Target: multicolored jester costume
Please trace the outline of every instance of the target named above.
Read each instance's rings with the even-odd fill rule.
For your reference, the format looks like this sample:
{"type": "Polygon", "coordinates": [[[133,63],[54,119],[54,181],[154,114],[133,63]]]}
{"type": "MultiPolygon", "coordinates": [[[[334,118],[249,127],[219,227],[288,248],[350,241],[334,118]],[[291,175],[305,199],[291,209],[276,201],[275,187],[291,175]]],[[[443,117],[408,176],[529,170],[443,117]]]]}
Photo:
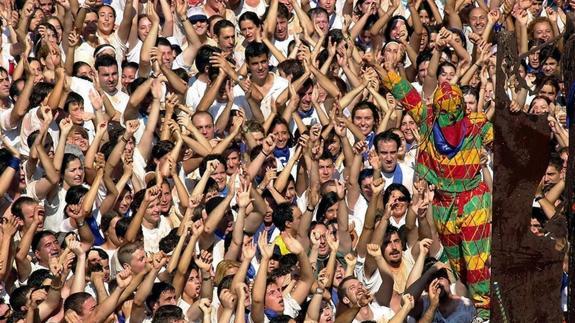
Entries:
{"type": "Polygon", "coordinates": [[[491,229],[491,192],[482,180],[480,159],[482,147],[491,143],[493,139],[493,129],[483,113],[472,113],[466,117],[463,106],[463,96],[460,88],[446,82],[439,85],[434,94],[432,106],[425,105],[419,93],[409,83],[394,72],[389,72],[384,80],[384,85],[410,114],[418,125],[422,136],[416,168],[417,175],[436,187],[435,197],[432,203],[434,222],[452,268],[464,283],[468,286],[469,292],[481,318],[488,319],[490,302],[489,294],[490,284],[490,271],[485,265],[490,255],[491,229]]]}

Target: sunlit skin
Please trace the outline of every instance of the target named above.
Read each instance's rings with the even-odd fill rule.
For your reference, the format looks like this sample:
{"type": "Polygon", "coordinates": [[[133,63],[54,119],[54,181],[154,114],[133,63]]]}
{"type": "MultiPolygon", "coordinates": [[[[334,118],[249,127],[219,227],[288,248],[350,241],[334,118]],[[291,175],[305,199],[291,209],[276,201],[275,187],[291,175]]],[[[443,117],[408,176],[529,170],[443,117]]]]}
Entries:
{"type": "Polygon", "coordinates": [[[440,84],[444,82],[447,82],[452,83],[452,82],[456,77],[456,69],[451,66],[445,65],[447,66],[443,66],[441,71],[438,76],[438,83],[440,84]]]}
{"type": "Polygon", "coordinates": [[[466,114],[469,114],[473,112],[478,112],[477,99],[474,95],[470,94],[466,94],[463,96],[464,100],[466,114]]]}
{"type": "Polygon", "coordinates": [[[397,165],[397,159],[398,151],[399,147],[398,147],[396,142],[392,140],[387,141],[382,141],[378,142],[377,149],[378,154],[382,167],[382,171],[386,173],[392,173],[397,165]]]}
{"type": "Polygon", "coordinates": [[[542,21],[537,23],[533,26],[532,34],[533,38],[533,39],[540,40],[546,42],[552,39],[554,35],[552,27],[548,21],[542,21]]]}
{"type": "Polygon", "coordinates": [[[235,45],[235,31],[233,27],[225,27],[221,29],[220,30],[217,40],[218,42],[218,47],[222,49],[222,50],[225,54],[229,55],[233,54],[233,52],[235,45]]]}
{"type": "Polygon", "coordinates": [[[144,41],[150,31],[152,24],[148,17],[147,16],[143,16],[142,18],[138,20],[138,38],[142,41],[144,41]]]}
{"type": "Polygon", "coordinates": [[[396,268],[400,265],[402,258],[402,245],[400,237],[397,233],[391,234],[389,242],[385,246],[385,247],[382,251],[384,258],[392,267],[396,268]]]}
{"type": "Polygon", "coordinates": [[[360,130],[362,134],[367,136],[373,130],[375,125],[375,121],[373,113],[371,109],[360,109],[355,112],[353,118],[353,122],[360,130]]]}
{"type": "Polygon", "coordinates": [[[72,159],[68,164],[65,169],[64,176],[64,188],[67,189],[72,186],[81,185],[84,180],[84,167],[79,159],[72,159]]]}
{"type": "Polygon", "coordinates": [[[116,17],[112,8],[108,6],[102,6],[98,11],[98,31],[104,35],[109,35],[113,32],[115,25],[115,21],[116,17]]]}
{"type": "Polygon", "coordinates": [[[481,8],[477,7],[473,9],[472,9],[469,14],[469,23],[474,33],[480,34],[481,35],[485,29],[486,26],[488,21],[487,17],[487,13],[481,8]]]}
{"type": "Polygon", "coordinates": [[[531,106],[531,113],[537,115],[547,113],[549,110],[549,105],[545,99],[541,98],[535,98],[532,103],[531,106]]]}
{"type": "Polygon", "coordinates": [[[415,136],[413,135],[412,128],[416,128],[417,126],[413,118],[409,114],[405,114],[401,122],[400,128],[404,135],[406,142],[411,144],[415,140],[415,136]]]}
{"type": "Polygon", "coordinates": [[[549,84],[544,84],[541,88],[539,92],[539,95],[546,97],[552,102],[553,102],[556,100],[557,96],[557,92],[555,88],[551,85],[549,84]]]}
{"type": "Polygon", "coordinates": [[[282,149],[286,147],[290,137],[288,128],[283,124],[278,124],[271,130],[274,135],[276,139],[276,147],[280,149],[282,149]]]}
{"type": "Polygon", "coordinates": [[[257,35],[259,31],[258,32],[259,27],[255,25],[253,21],[249,20],[244,20],[240,22],[240,29],[241,33],[245,39],[246,42],[251,42],[255,40],[257,35]]]}

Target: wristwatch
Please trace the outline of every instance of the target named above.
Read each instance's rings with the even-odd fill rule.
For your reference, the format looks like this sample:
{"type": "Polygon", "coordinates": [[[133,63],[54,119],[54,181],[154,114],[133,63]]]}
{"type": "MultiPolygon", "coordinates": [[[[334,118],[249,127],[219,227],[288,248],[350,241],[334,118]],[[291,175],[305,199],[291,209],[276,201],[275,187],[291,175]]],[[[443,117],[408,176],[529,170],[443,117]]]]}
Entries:
{"type": "Polygon", "coordinates": [[[315,291],[315,294],[322,294],[324,293],[324,289],[320,287],[317,287],[315,291]]]}

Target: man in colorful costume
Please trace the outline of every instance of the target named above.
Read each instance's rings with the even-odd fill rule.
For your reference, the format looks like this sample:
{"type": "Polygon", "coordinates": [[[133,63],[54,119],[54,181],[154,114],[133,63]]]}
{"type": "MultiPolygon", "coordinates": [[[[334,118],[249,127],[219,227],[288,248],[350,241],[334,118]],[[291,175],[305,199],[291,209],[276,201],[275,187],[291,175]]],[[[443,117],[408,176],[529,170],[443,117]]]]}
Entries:
{"type": "Polygon", "coordinates": [[[492,123],[488,122],[484,113],[473,113],[465,115],[462,92],[458,87],[445,82],[440,84],[434,94],[432,106],[424,103],[420,95],[409,83],[394,72],[388,72],[380,69],[384,85],[403,106],[418,124],[422,136],[416,169],[417,175],[435,186],[435,195],[432,204],[434,222],[452,268],[460,278],[468,287],[469,293],[477,309],[477,317],[485,320],[489,320],[489,305],[490,273],[486,263],[489,259],[491,238],[491,192],[482,180],[480,158],[482,147],[491,143],[493,139],[492,123]]]}

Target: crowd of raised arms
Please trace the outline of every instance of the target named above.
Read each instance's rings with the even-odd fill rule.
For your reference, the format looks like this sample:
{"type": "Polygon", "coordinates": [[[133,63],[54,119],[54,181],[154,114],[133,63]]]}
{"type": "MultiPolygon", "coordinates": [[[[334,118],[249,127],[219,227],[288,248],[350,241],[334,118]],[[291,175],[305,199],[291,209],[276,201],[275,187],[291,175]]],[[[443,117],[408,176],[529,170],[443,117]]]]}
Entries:
{"type": "MultiPolygon", "coordinates": [[[[493,186],[493,119],[495,108],[497,33],[502,30],[515,32],[518,54],[530,52],[520,63],[518,76],[506,75],[505,90],[511,102],[504,113],[546,115],[551,131],[549,164],[533,197],[533,215],[525,232],[548,240],[546,221],[565,215],[562,203],[568,143],[565,87],[560,64],[564,46],[561,35],[575,6],[574,0],[318,0],[53,0],[0,0],[1,39],[0,56],[0,287],[0,322],[225,322],[489,322],[490,300],[491,191],[493,186]]],[[[565,288],[562,306],[567,311],[565,288]]]]}

